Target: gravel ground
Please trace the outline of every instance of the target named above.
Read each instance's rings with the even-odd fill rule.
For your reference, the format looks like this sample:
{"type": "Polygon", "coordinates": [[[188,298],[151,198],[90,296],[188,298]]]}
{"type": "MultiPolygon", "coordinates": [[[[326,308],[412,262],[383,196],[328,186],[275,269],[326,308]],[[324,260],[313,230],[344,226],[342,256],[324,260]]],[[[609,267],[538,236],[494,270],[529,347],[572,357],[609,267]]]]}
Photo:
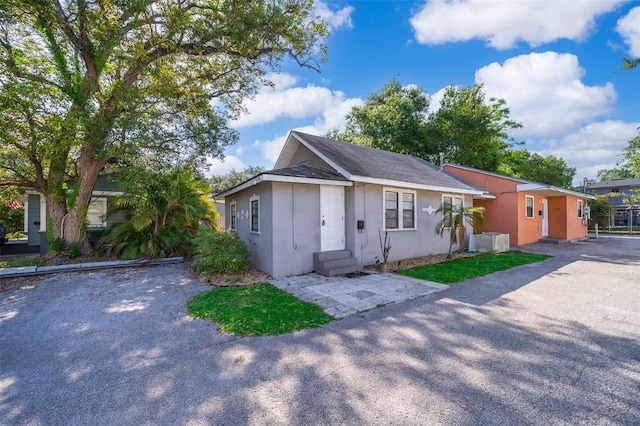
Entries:
{"type": "Polygon", "coordinates": [[[599,240],[561,245],[532,245],[527,250],[556,254],[552,259],[461,283],[435,295],[391,305],[310,330],[279,336],[241,338],[221,333],[214,323],[189,318],[184,307],[190,296],[210,289],[181,265],[51,276],[13,286],[0,295],[0,423],[14,425],[139,425],[314,424],[475,425],[479,424],[548,425],[640,425],[640,239],[603,238],[599,240]]]}

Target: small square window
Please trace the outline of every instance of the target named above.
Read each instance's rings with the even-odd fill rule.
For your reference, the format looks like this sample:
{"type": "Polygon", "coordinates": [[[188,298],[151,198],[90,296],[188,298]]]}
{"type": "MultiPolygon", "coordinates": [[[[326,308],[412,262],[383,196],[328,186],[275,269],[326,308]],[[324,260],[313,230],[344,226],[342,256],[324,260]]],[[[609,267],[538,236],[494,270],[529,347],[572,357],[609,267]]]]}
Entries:
{"type": "Polygon", "coordinates": [[[534,198],[531,196],[526,196],[526,209],[525,214],[526,218],[534,218],[534,198]]]}

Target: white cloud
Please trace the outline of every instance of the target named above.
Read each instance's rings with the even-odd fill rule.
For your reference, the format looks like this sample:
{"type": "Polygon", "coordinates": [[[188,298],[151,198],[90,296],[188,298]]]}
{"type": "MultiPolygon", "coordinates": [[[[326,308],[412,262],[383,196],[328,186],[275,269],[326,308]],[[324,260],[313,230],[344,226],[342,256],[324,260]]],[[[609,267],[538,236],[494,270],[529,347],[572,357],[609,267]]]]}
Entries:
{"type": "Polygon", "coordinates": [[[242,115],[238,119],[231,123],[236,128],[266,123],[271,122],[283,117],[288,117],[297,119],[316,115],[320,113],[334,102],[334,96],[328,88],[309,85],[306,87],[295,87],[284,90],[285,91],[275,90],[270,93],[266,92],[259,93],[255,98],[245,102],[248,113],[242,115]]]}
{"type": "Polygon", "coordinates": [[[246,165],[239,158],[235,156],[226,155],[223,160],[217,159],[208,159],[209,169],[206,175],[209,176],[214,176],[225,175],[229,173],[232,169],[239,171],[245,169],[246,165]]]}
{"type": "MultiPolygon", "coordinates": [[[[351,98],[338,103],[327,109],[320,115],[316,117],[313,124],[300,127],[293,129],[306,133],[317,135],[322,135],[329,131],[334,129],[343,130],[346,124],[345,117],[353,106],[361,106],[364,102],[358,98],[351,98]]],[[[270,162],[275,163],[282,149],[286,140],[286,135],[282,136],[278,136],[273,139],[264,141],[256,141],[250,146],[261,150],[264,158],[270,162]]]]}
{"type": "Polygon", "coordinates": [[[477,39],[486,40],[489,46],[499,49],[511,48],[519,41],[524,41],[534,47],[560,39],[583,40],[593,31],[595,17],[613,10],[626,0],[606,1],[498,1],[476,0],[430,0],[410,19],[417,41],[424,44],[439,44],[477,39]]]}
{"type": "Polygon", "coordinates": [[[629,46],[629,54],[634,58],[640,57],[640,7],[635,7],[625,16],[619,19],[617,23],[616,30],[622,37],[627,45],[629,46]]]}
{"type": "Polygon", "coordinates": [[[551,155],[563,158],[569,167],[576,167],[575,183],[581,182],[584,177],[595,178],[599,170],[616,167],[616,164],[622,161],[621,150],[628,145],[628,141],[637,135],[637,129],[640,123],[627,123],[620,121],[609,120],[590,124],[560,139],[542,140],[535,151],[544,156],[551,155]]]}
{"type": "Polygon", "coordinates": [[[246,100],[245,105],[247,111],[236,120],[231,122],[232,126],[236,128],[268,123],[284,117],[298,119],[325,114],[330,115],[330,111],[340,110],[345,102],[350,105],[357,101],[346,99],[344,93],[340,91],[332,91],[328,88],[312,85],[304,87],[289,87],[290,84],[284,86],[284,90],[277,83],[275,89],[267,88],[260,91],[254,99],[246,100]]]}
{"type": "Polygon", "coordinates": [[[523,123],[524,129],[512,133],[519,135],[554,136],[568,132],[609,112],[617,100],[614,86],[609,82],[602,86],[586,86],[581,80],[585,72],[579,65],[577,56],[570,54],[561,54],[554,52],[545,52],[518,56],[509,59],[502,64],[493,63],[476,71],[475,80],[479,83],[484,83],[487,96],[504,99],[510,109],[512,119],[523,123]]]}
{"type": "Polygon", "coordinates": [[[330,30],[337,29],[342,27],[349,28],[353,28],[353,25],[351,15],[355,10],[352,6],[346,6],[343,8],[335,11],[331,9],[327,3],[320,1],[316,3],[315,14],[321,17],[327,24],[330,30]]]}

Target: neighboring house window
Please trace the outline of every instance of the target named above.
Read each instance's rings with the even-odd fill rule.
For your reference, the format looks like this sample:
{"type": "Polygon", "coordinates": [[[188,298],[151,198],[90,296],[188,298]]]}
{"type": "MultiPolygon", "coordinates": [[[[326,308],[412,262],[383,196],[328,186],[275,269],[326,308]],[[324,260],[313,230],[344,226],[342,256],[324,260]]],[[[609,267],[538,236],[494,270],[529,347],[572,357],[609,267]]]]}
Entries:
{"type": "Polygon", "coordinates": [[[577,200],[577,217],[580,219],[584,218],[583,217],[583,200],[577,200]]]}
{"type": "Polygon", "coordinates": [[[107,226],[106,218],[107,208],[107,198],[94,198],[90,203],[88,207],[87,214],[87,226],[90,228],[103,228],[107,226]]]}
{"type": "Polygon", "coordinates": [[[415,191],[407,191],[385,189],[384,194],[384,203],[385,229],[390,230],[415,229],[415,204],[416,195],[415,191]]]}
{"type": "Polygon", "coordinates": [[[234,230],[233,231],[237,230],[237,216],[236,212],[237,208],[237,204],[236,201],[234,201],[230,203],[230,230],[234,230]]]}
{"type": "Polygon", "coordinates": [[[250,198],[250,231],[254,233],[259,233],[260,231],[259,223],[260,209],[260,200],[259,196],[255,196],[250,198]]]}
{"type": "Polygon", "coordinates": [[[532,196],[526,196],[526,210],[525,214],[526,218],[534,218],[534,197],[532,196]]]}

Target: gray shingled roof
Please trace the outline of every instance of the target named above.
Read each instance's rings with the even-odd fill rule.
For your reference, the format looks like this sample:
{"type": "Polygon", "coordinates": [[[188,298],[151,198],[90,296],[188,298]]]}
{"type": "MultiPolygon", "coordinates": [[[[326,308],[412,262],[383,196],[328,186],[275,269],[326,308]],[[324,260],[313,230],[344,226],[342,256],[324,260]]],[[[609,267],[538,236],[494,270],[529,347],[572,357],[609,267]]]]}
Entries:
{"type": "Polygon", "coordinates": [[[316,165],[308,163],[303,164],[291,167],[276,169],[260,173],[263,174],[276,175],[293,177],[312,178],[330,180],[334,180],[347,181],[347,179],[340,174],[322,168],[316,165]]]}
{"type": "Polygon", "coordinates": [[[352,180],[355,176],[390,180],[425,185],[454,188],[465,190],[475,190],[477,189],[442,171],[434,165],[420,158],[357,145],[294,131],[295,135],[306,142],[312,147],[340,168],[351,174],[352,180]]]}
{"type": "Polygon", "coordinates": [[[599,182],[587,185],[587,189],[611,188],[626,187],[640,187],[640,178],[621,178],[612,180],[599,182]]]}

